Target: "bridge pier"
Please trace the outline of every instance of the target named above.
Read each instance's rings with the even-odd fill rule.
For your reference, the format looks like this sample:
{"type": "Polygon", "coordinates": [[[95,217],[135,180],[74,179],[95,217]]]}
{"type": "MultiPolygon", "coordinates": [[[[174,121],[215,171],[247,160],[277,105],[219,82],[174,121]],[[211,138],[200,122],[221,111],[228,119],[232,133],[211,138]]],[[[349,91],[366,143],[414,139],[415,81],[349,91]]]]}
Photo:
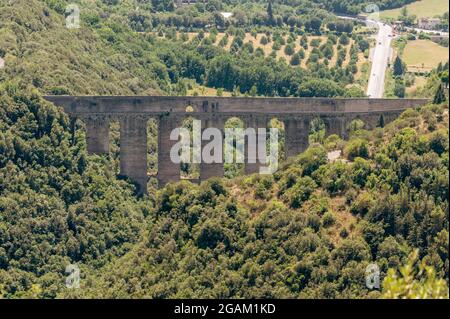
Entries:
{"type": "Polygon", "coordinates": [[[158,170],[157,177],[159,186],[163,186],[170,182],[176,182],[180,180],[180,163],[173,163],[170,157],[170,151],[172,147],[178,141],[170,141],[170,134],[172,130],[178,127],[181,127],[182,121],[177,117],[172,115],[164,114],[160,116],[158,124],[158,170]]]}
{"type": "Polygon", "coordinates": [[[147,118],[137,115],[130,116],[124,116],[120,118],[120,175],[128,177],[137,184],[139,194],[147,193],[147,118]]]}
{"type": "Polygon", "coordinates": [[[365,129],[370,130],[374,129],[374,128],[383,126],[388,123],[393,121],[393,120],[401,114],[397,114],[393,116],[392,114],[385,114],[387,115],[380,114],[374,113],[376,114],[368,114],[362,115],[355,118],[360,118],[365,124],[365,129]],[[381,121],[381,117],[383,118],[381,121]]]}
{"type": "MultiPolygon", "coordinates": [[[[109,154],[109,119],[105,116],[91,116],[84,119],[86,127],[86,136],[87,150],[89,154],[109,154]]],[[[75,122],[72,124],[75,125],[75,122]]]]}
{"type": "Polygon", "coordinates": [[[252,116],[245,119],[244,123],[246,129],[254,129],[256,134],[256,139],[249,139],[247,135],[245,137],[245,146],[244,150],[245,158],[245,174],[252,174],[259,173],[261,166],[266,164],[260,163],[258,155],[259,150],[258,145],[258,140],[264,141],[266,137],[264,134],[259,134],[258,129],[263,128],[267,129],[268,123],[266,117],[262,116],[252,116]]]}
{"type": "MultiPolygon", "coordinates": [[[[212,177],[224,177],[224,154],[223,150],[224,140],[224,130],[225,120],[217,116],[212,117],[214,118],[202,120],[202,136],[205,129],[210,128],[216,128],[220,130],[222,135],[222,150],[221,161],[218,163],[205,163],[203,159],[200,166],[200,181],[206,180],[212,177]]],[[[203,150],[203,146],[209,143],[209,141],[202,141],[202,152],[203,150]]]]}
{"type": "Polygon", "coordinates": [[[347,122],[348,122],[345,117],[326,117],[328,118],[323,118],[323,121],[325,125],[325,136],[327,137],[333,134],[337,135],[342,139],[347,139],[348,136],[347,131],[347,122]]]}
{"type": "Polygon", "coordinates": [[[290,118],[284,119],[285,137],[285,155],[287,158],[298,154],[304,151],[308,148],[309,144],[309,139],[310,123],[311,119],[308,117],[301,117],[297,118],[290,118]]]}
{"type": "MultiPolygon", "coordinates": [[[[188,116],[202,118],[206,128],[210,126],[219,128],[223,131],[224,121],[230,117],[238,117],[244,120],[247,128],[267,128],[267,119],[274,115],[284,122],[285,130],[285,151],[286,157],[294,156],[304,151],[308,146],[310,122],[313,117],[320,117],[324,121],[327,135],[336,134],[343,138],[347,138],[347,125],[353,118],[359,118],[364,121],[368,129],[390,122],[406,109],[422,106],[430,101],[423,99],[356,99],[304,98],[192,97],[159,96],[123,97],[101,96],[96,97],[88,96],[46,96],[45,99],[64,109],[73,118],[79,118],[85,121],[88,153],[109,154],[109,118],[119,118],[121,123],[120,154],[120,174],[128,177],[137,184],[139,193],[145,193],[147,186],[147,118],[153,116],[159,117],[158,138],[158,180],[161,185],[180,180],[180,165],[172,163],[170,156],[170,150],[177,141],[170,141],[170,134],[173,128],[180,127],[183,119],[188,116]],[[191,106],[192,110],[187,113],[186,106],[191,106]]],[[[257,156],[257,140],[245,140],[245,173],[259,173],[260,164],[257,156]],[[250,145],[256,152],[247,152],[250,145]]],[[[213,176],[223,176],[223,163],[202,163],[200,180],[208,179],[213,176]]],[[[76,123],[72,120],[72,130],[76,123]]],[[[72,143],[75,138],[72,131],[72,143]]]]}

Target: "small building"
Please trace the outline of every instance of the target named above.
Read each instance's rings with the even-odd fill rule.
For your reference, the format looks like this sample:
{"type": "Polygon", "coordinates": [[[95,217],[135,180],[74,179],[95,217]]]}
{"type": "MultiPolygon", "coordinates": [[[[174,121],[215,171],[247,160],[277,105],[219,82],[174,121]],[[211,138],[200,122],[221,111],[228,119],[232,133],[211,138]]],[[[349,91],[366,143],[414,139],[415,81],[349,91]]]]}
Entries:
{"type": "Polygon", "coordinates": [[[220,12],[221,15],[226,19],[228,19],[233,16],[233,13],[231,12],[220,12]]]}
{"type": "Polygon", "coordinates": [[[195,5],[197,3],[206,3],[209,1],[207,0],[176,0],[175,3],[176,6],[179,7],[191,5],[195,5]]]}
{"type": "Polygon", "coordinates": [[[441,22],[439,18],[420,18],[418,22],[418,27],[422,29],[430,30],[434,30],[441,22]]]}
{"type": "Polygon", "coordinates": [[[393,30],[398,32],[404,30],[404,21],[398,20],[394,21],[392,23],[393,30]]]}

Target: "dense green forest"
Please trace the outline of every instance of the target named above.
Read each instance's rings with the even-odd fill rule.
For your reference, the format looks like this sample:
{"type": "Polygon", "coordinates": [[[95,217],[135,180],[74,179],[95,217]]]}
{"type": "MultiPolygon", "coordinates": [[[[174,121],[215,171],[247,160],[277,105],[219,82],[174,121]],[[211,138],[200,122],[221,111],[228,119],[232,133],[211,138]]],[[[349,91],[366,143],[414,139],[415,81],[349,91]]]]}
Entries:
{"type": "Polygon", "coordinates": [[[368,132],[355,122],[348,143],[332,135],[322,143],[313,144],[306,152],[294,158],[273,176],[263,177],[258,175],[227,180],[213,180],[187,187],[183,182],[165,187],[149,198],[137,199],[132,195],[132,185],[114,178],[107,157],[86,156],[83,130],[78,131],[74,145],[70,140],[67,116],[41,99],[35,89],[7,82],[0,88],[0,182],[0,292],[6,298],[27,297],[295,297],[378,297],[380,293],[368,291],[364,286],[365,266],[375,260],[385,275],[389,268],[396,269],[404,263],[413,249],[417,249],[421,260],[434,269],[438,278],[448,278],[448,106],[430,105],[417,110],[408,110],[399,119],[383,128],[368,132]],[[82,270],[81,290],[64,289],[64,268],[69,263],[78,263],[82,270]],[[341,148],[346,156],[343,161],[327,162],[327,150],[341,148]]]}
{"type": "MultiPolygon", "coordinates": [[[[259,95],[302,96],[300,88],[307,83],[310,96],[352,96],[350,71],[318,65],[295,69],[285,63],[238,48],[234,53],[201,41],[194,43],[164,39],[132,29],[128,14],[133,11],[132,1],[80,1],[91,5],[81,29],[68,30],[64,26],[64,1],[17,0],[13,4],[0,0],[0,55],[5,61],[5,68],[0,69],[0,298],[111,298],[122,297],[173,298],[177,297],[228,298],[349,298],[448,297],[449,267],[448,257],[449,115],[442,84],[434,103],[415,110],[407,110],[396,121],[369,132],[363,129],[363,123],[356,121],[350,125],[350,139],[346,142],[335,135],[315,139],[306,152],[288,160],[274,176],[245,176],[229,179],[213,179],[194,186],[185,181],[167,186],[143,198],[135,198],[132,184],[115,176],[115,158],[87,154],[84,133],[80,128],[72,140],[67,114],[41,98],[42,94],[184,94],[187,79],[211,86],[238,90],[242,95],[255,86],[259,95]],[[365,285],[366,266],[373,262],[378,264],[385,282],[381,290],[368,290],[365,285]],[[81,289],[68,289],[65,285],[67,264],[77,264],[81,270],[81,289]],[[343,156],[335,161],[328,160],[326,152],[341,149],[343,156]],[[420,293],[418,287],[428,287],[420,293]]],[[[150,14],[171,14],[171,7],[160,7],[170,1],[137,1],[155,8],[150,14]]],[[[274,1],[274,10],[299,6],[310,1],[274,1]]],[[[329,6],[335,2],[315,1],[329,6]]],[[[267,2],[261,1],[261,6],[265,11],[267,2]]]]}
{"type": "MultiPolygon", "coordinates": [[[[207,39],[187,43],[169,36],[163,39],[150,32],[136,32],[132,16],[125,14],[127,6],[113,7],[101,6],[81,11],[81,29],[65,29],[63,8],[64,1],[47,1],[53,5],[45,5],[46,1],[32,1],[17,0],[14,5],[8,5],[5,0],[0,13],[0,55],[5,61],[5,69],[0,71],[0,79],[19,77],[32,84],[42,92],[49,94],[112,94],[116,95],[145,94],[159,94],[184,95],[191,79],[200,84],[237,92],[237,94],[248,94],[254,86],[258,95],[273,96],[361,96],[365,94],[354,84],[355,62],[343,68],[338,65],[331,67],[317,60],[322,57],[338,37],[331,37],[331,44],[316,49],[318,57],[305,68],[292,68],[287,61],[279,61],[272,56],[265,57],[260,51],[244,46],[237,35],[231,52],[211,44],[207,39]]],[[[356,45],[353,49],[354,55],[367,49],[367,41],[355,35],[356,45]]],[[[268,33],[277,41],[283,41],[278,31],[269,28],[268,33]]],[[[233,28],[229,31],[241,36],[244,31],[233,28]]],[[[159,30],[164,34],[172,34],[173,28],[159,30]]],[[[306,30],[297,30],[298,42],[306,30]]]]}

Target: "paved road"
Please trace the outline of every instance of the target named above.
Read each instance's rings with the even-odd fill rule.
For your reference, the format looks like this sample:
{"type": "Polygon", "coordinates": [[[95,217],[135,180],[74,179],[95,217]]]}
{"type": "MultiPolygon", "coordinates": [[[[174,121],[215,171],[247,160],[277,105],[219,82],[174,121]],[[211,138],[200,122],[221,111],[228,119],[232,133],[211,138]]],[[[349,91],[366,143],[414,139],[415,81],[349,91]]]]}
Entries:
{"type": "Polygon", "coordinates": [[[381,22],[370,21],[375,24],[376,24],[379,30],[377,36],[376,41],[376,45],[374,49],[372,60],[372,64],[367,91],[366,93],[369,98],[383,98],[385,79],[385,75],[388,65],[391,52],[391,45],[393,33],[392,32],[392,27],[381,22]]]}
{"type": "Polygon", "coordinates": [[[418,33],[422,33],[421,32],[432,35],[437,35],[449,37],[449,33],[448,32],[440,31],[430,30],[417,28],[409,27],[405,27],[406,30],[410,31],[414,31],[418,33]]]}
{"type": "Polygon", "coordinates": [[[391,52],[391,44],[393,35],[393,31],[392,27],[379,21],[369,20],[362,20],[356,17],[344,16],[337,16],[342,19],[357,20],[363,22],[372,27],[378,28],[378,32],[376,40],[376,45],[373,52],[372,59],[372,65],[369,77],[368,86],[366,94],[369,98],[382,98],[384,93],[385,75],[388,65],[391,52]]]}

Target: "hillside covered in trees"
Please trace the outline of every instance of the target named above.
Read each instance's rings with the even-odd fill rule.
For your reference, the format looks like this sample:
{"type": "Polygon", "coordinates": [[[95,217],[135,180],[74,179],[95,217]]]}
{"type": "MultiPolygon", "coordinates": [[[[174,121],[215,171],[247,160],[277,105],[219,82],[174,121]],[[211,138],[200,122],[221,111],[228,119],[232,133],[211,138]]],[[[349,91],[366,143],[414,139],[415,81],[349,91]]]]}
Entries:
{"type": "MultiPolygon", "coordinates": [[[[275,48],[283,45],[288,34],[290,47],[296,47],[289,39],[293,39],[307,49],[307,35],[329,33],[328,41],[319,47],[314,47],[306,67],[293,68],[291,59],[280,61],[273,55],[266,56],[263,52],[243,43],[242,38],[246,32],[237,23],[229,26],[228,33],[234,35],[231,51],[213,44],[210,38],[184,42],[182,35],[177,39],[173,35],[178,28],[182,34],[191,26],[183,29],[174,22],[170,22],[168,27],[159,27],[145,20],[150,11],[133,7],[133,0],[109,5],[100,1],[80,1],[80,12],[81,26],[78,30],[65,28],[65,1],[16,0],[12,6],[8,1],[0,1],[0,56],[5,62],[4,68],[0,70],[0,80],[18,77],[33,85],[41,92],[47,94],[110,94],[114,95],[157,94],[185,95],[192,81],[198,84],[240,94],[254,94],[268,96],[363,96],[364,92],[356,81],[358,55],[367,51],[368,43],[361,36],[349,34],[353,25],[334,23],[332,17],[327,25],[336,31],[325,31],[325,23],[300,24],[291,30],[287,24],[281,28],[276,25],[261,27],[275,48]],[[338,63],[328,63],[335,52],[338,39],[345,47],[350,41],[349,37],[354,37],[348,54],[351,62],[342,67],[347,53],[337,47],[338,63]],[[162,34],[164,38],[159,37],[154,32],[162,34]]],[[[302,57],[302,52],[292,52],[299,64],[302,57]]],[[[159,20],[165,13],[156,13],[159,20]]]]}
{"type": "Polygon", "coordinates": [[[365,266],[375,260],[385,275],[388,268],[396,269],[405,263],[408,255],[416,248],[421,259],[436,270],[438,278],[448,278],[448,106],[430,105],[418,110],[409,110],[393,123],[370,132],[363,130],[355,123],[348,143],[332,135],[322,143],[313,144],[306,152],[294,158],[273,176],[265,177],[256,175],[228,180],[213,180],[186,187],[185,182],[165,187],[149,198],[137,199],[132,195],[132,186],[112,175],[108,158],[87,155],[82,130],[77,134],[74,145],[70,140],[67,115],[41,99],[34,89],[3,82],[1,87],[0,184],[0,284],[3,297],[128,297],[307,297],[377,297],[380,293],[367,291],[364,284],[365,266]],[[70,291],[64,286],[64,268],[69,263],[78,263],[82,271],[81,289],[70,291]],[[344,158],[333,162],[327,161],[327,150],[343,149],[344,158]]]}
{"type": "Polygon", "coordinates": [[[65,30],[63,15],[57,7],[65,1],[18,0],[13,6],[0,0],[0,57],[5,58],[5,67],[0,70],[0,298],[116,298],[120,297],[173,298],[177,297],[226,298],[339,298],[424,297],[414,287],[431,287],[424,294],[428,297],[448,297],[449,267],[448,257],[449,121],[448,103],[431,104],[416,110],[407,110],[396,121],[368,132],[358,120],[349,125],[350,139],[345,142],[335,135],[325,138],[314,138],[308,150],[289,160],[272,176],[244,176],[228,179],[213,179],[196,186],[185,181],[163,187],[148,197],[136,198],[132,184],[115,176],[114,158],[87,154],[84,131],[80,129],[71,137],[68,117],[60,109],[42,99],[42,94],[179,94],[183,92],[183,78],[205,84],[213,73],[217,86],[227,88],[239,87],[243,94],[255,84],[260,95],[297,95],[303,83],[322,83],[321,90],[339,88],[333,96],[347,96],[350,90],[342,85],[351,83],[344,70],[323,67],[295,68],[269,57],[258,57],[244,50],[233,53],[214,45],[173,41],[131,30],[123,5],[109,12],[103,2],[90,2],[94,10],[105,14],[101,21],[91,16],[90,25],[78,30],[65,30]],[[382,278],[387,278],[381,290],[368,290],[365,284],[365,269],[370,262],[379,265],[382,278]],[[66,289],[67,264],[77,264],[81,271],[81,289],[66,289]],[[330,160],[326,153],[338,150],[343,154],[336,160],[330,160]],[[222,65],[229,67],[227,75],[220,79],[222,65]],[[409,264],[402,276],[396,271],[409,264]],[[260,82],[267,77],[272,83],[260,82]]]}

